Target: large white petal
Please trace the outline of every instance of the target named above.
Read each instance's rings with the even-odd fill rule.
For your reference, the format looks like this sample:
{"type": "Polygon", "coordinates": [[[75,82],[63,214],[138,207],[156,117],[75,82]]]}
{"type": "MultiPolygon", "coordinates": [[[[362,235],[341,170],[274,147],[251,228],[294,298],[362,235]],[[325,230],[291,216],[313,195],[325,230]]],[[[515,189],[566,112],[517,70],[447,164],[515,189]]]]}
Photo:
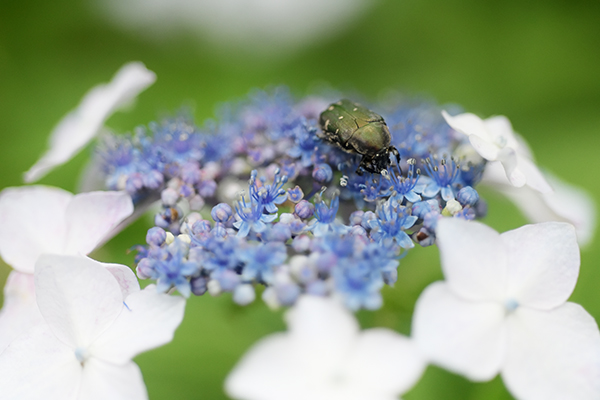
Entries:
{"type": "Polygon", "coordinates": [[[118,283],[111,273],[100,263],[85,257],[75,256],[42,255],[36,264],[35,283],[38,306],[44,318],[59,340],[75,348],[79,346],[88,347],[117,317],[123,308],[123,299],[121,290],[118,283]]]}
{"type": "Polygon", "coordinates": [[[551,219],[545,219],[533,222],[543,222],[551,220],[567,222],[575,226],[579,244],[583,246],[590,243],[593,238],[596,226],[596,204],[588,192],[577,186],[571,185],[555,176],[547,173],[545,175],[550,185],[554,188],[554,192],[546,194],[542,196],[547,208],[556,215],[551,219]]]}
{"type": "Polygon", "coordinates": [[[4,189],[0,195],[0,254],[6,263],[10,265],[18,271],[33,274],[35,263],[40,254],[47,253],[62,253],[66,235],[66,229],[64,221],[66,209],[73,196],[70,192],[57,188],[42,186],[30,186],[4,189]]]}
{"type": "Polygon", "coordinates": [[[140,289],[139,283],[135,275],[132,270],[128,267],[123,265],[117,264],[113,264],[101,263],[113,276],[117,281],[121,289],[123,299],[125,299],[131,294],[139,291],[140,289]]]}
{"type": "Polygon", "coordinates": [[[388,329],[379,328],[363,331],[360,336],[346,365],[345,378],[350,384],[350,390],[359,392],[361,387],[365,394],[371,393],[373,397],[377,394],[394,398],[407,391],[415,384],[422,374],[425,368],[425,359],[413,341],[388,329]]]}
{"type": "Polygon", "coordinates": [[[546,180],[555,191],[544,194],[528,186],[517,188],[512,187],[505,176],[501,166],[494,163],[488,163],[484,172],[482,183],[487,184],[510,199],[532,223],[554,221],[567,222],[575,226],[579,244],[583,246],[589,243],[593,237],[596,225],[596,207],[592,198],[581,188],[571,185],[548,173],[544,174],[546,180]]]}
{"type": "Polygon", "coordinates": [[[496,300],[501,301],[505,300],[507,273],[507,250],[498,233],[486,225],[476,222],[471,222],[455,218],[444,218],[439,221],[436,231],[438,245],[440,249],[442,268],[448,284],[455,293],[465,299],[476,300],[496,300]]]}
{"type": "MultiPolygon", "coordinates": [[[[279,400],[283,399],[296,400],[302,400],[310,398],[311,392],[310,386],[315,384],[307,380],[307,376],[297,362],[297,352],[293,351],[293,344],[287,334],[280,333],[269,336],[256,343],[242,358],[230,373],[225,382],[225,389],[228,395],[235,399],[254,400],[279,400]]],[[[317,363],[318,359],[313,361],[317,363]]]]}
{"type": "Polygon", "coordinates": [[[94,356],[104,360],[122,364],[130,360],[136,355],[144,351],[166,344],[172,340],[175,331],[183,319],[185,304],[185,300],[181,297],[158,293],[155,286],[151,285],[144,290],[129,295],[125,300],[125,306],[117,319],[112,324],[90,347],[90,353],[94,356]]]}
{"type": "Polygon", "coordinates": [[[123,192],[100,192],[83,193],[76,195],[68,206],[66,211],[67,239],[64,254],[75,254],[86,255],[92,251],[120,222],[133,213],[134,207],[130,196],[123,192]]]}
{"type": "Polygon", "coordinates": [[[533,161],[517,153],[517,161],[519,170],[525,175],[526,181],[526,185],[533,189],[545,194],[552,193],[553,189],[546,179],[544,175],[533,161]]]}
{"type": "Polygon", "coordinates": [[[316,376],[338,368],[340,360],[344,358],[349,348],[353,346],[358,337],[359,325],[351,312],[335,299],[307,295],[301,297],[293,308],[286,314],[289,330],[289,336],[293,343],[293,349],[299,353],[298,359],[306,364],[306,370],[310,369],[316,376]],[[318,364],[314,362],[315,358],[319,360],[318,364]]]}
{"type": "Polygon", "coordinates": [[[34,326],[45,323],[38,309],[36,301],[33,275],[12,271],[9,275],[4,290],[4,303],[0,313],[0,353],[18,336],[27,330],[34,326]]]}
{"type": "Polygon", "coordinates": [[[518,309],[508,318],[509,336],[508,355],[502,373],[503,380],[511,393],[519,399],[534,400],[562,400],[566,399],[589,400],[600,398],[600,334],[595,320],[579,305],[572,303],[567,303],[551,311],[539,311],[523,307],[518,309]]]}
{"type": "Polygon", "coordinates": [[[91,89],[84,97],[77,108],[65,116],[52,131],[49,141],[49,149],[24,175],[25,182],[29,183],[39,180],[55,167],[68,161],[96,135],[110,115],[120,108],[128,104],[142,91],[152,84],[157,78],[152,71],[147,70],[141,62],[133,62],[125,65],[117,72],[110,83],[99,85],[91,89]]]}
{"type": "Polygon", "coordinates": [[[509,263],[508,296],[520,304],[536,308],[550,309],[562,304],[569,298],[575,287],[579,272],[580,258],[574,226],[559,222],[547,222],[534,225],[527,225],[514,230],[503,233],[501,237],[509,250],[509,263]]]}
{"type": "Polygon", "coordinates": [[[54,400],[76,400],[80,383],[82,370],[80,363],[76,359],[73,349],[60,342],[51,331],[46,323],[33,328],[16,339],[0,356],[0,397],[4,400],[37,400],[41,399],[54,400]]]}
{"type": "Polygon", "coordinates": [[[476,381],[483,381],[491,379],[500,371],[506,352],[506,340],[505,311],[502,305],[492,302],[475,302],[462,300],[453,294],[445,283],[439,282],[432,284],[424,290],[417,302],[413,318],[412,336],[423,353],[431,362],[476,381]]]}
{"type": "Polygon", "coordinates": [[[503,148],[498,155],[498,160],[501,162],[504,169],[507,177],[511,185],[515,187],[520,187],[524,186],[527,182],[527,178],[524,172],[520,168],[519,162],[519,158],[515,150],[511,148],[503,148]]]}
{"type": "Polygon", "coordinates": [[[78,398],[80,400],[143,400],[148,398],[147,392],[140,369],[135,363],[129,362],[124,365],[116,365],[92,358],[85,362],[83,370],[83,376],[79,393],[78,398]]]}
{"type": "Polygon", "coordinates": [[[473,135],[481,139],[486,142],[491,142],[492,138],[489,133],[483,120],[474,114],[470,113],[465,113],[454,116],[450,116],[444,109],[442,115],[448,124],[456,131],[469,136],[473,135]]]}

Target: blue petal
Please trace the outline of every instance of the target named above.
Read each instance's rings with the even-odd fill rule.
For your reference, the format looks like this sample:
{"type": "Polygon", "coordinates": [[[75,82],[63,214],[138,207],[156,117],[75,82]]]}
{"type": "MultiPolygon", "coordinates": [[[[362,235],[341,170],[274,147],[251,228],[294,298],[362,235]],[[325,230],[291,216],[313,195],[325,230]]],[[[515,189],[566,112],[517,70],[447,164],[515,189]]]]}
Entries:
{"type": "Polygon", "coordinates": [[[425,197],[429,197],[430,198],[434,197],[438,194],[440,190],[440,186],[435,182],[431,182],[423,191],[422,193],[425,197]]]}
{"type": "Polygon", "coordinates": [[[396,235],[396,239],[398,243],[401,247],[406,249],[415,247],[414,246],[414,244],[410,238],[405,232],[401,231],[396,235]]]}
{"type": "Polygon", "coordinates": [[[448,186],[441,188],[441,192],[442,198],[446,201],[450,201],[448,200],[454,199],[454,194],[452,189],[448,186]]]}
{"type": "Polygon", "coordinates": [[[414,225],[418,218],[417,216],[407,216],[401,228],[408,229],[414,225]]]}

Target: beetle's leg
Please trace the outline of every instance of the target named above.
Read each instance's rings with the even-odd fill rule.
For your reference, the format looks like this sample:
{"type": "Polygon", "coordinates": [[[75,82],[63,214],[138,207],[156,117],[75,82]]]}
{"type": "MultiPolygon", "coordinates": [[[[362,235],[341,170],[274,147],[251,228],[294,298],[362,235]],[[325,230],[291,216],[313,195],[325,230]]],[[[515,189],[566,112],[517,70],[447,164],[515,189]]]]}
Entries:
{"type": "MultiPolygon", "coordinates": [[[[374,174],[379,174],[381,170],[382,169],[379,169],[374,165],[370,162],[364,162],[364,157],[359,166],[359,168],[362,168],[368,172],[374,174]]],[[[362,174],[363,173],[359,174],[362,175],[362,174]]]]}
{"type": "Polygon", "coordinates": [[[394,146],[390,146],[389,151],[390,152],[395,156],[397,163],[398,166],[400,166],[400,159],[401,161],[400,155],[398,151],[394,146]]]}

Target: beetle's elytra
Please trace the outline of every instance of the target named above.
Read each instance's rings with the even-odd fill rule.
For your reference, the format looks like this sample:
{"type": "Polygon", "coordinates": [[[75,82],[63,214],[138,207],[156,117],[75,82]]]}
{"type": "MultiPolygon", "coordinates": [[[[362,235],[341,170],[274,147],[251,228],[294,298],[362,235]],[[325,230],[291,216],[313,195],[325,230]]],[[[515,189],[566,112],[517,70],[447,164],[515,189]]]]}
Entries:
{"type": "Polygon", "coordinates": [[[336,145],[346,152],[362,155],[361,161],[356,171],[360,176],[364,170],[373,173],[380,173],[390,165],[390,153],[394,154],[399,163],[399,154],[396,148],[391,145],[391,134],[382,116],[358,104],[346,99],[343,99],[330,105],[326,110],[321,113],[319,122],[323,132],[323,138],[329,142],[336,145]]]}

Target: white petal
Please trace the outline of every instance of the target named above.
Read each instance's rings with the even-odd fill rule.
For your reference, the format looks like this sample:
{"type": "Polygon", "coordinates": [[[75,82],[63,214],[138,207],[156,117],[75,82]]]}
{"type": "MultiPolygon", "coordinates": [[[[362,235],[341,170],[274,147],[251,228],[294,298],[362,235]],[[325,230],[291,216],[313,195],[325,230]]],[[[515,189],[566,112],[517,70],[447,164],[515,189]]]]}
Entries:
{"type": "Polygon", "coordinates": [[[66,235],[66,229],[64,221],[66,209],[74,195],[61,189],[57,188],[41,186],[28,186],[30,187],[6,188],[0,195],[0,253],[5,262],[10,265],[18,271],[33,274],[35,263],[40,254],[47,253],[62,253],[66,235]]]}
{"type": "Polygon", "coordinates": [[[415,384],[422,374],[425,368],[425,360],[415,343],[407,338],[388,329],[379,328],[364,331],[357,342],[352,355],[346,366],[346,379],[357,388],[362,387],[365,393],[379,393],[383,396],[394,398],[407,391],[415,384]]]}
{"type": "Polygon", "coordinates": [[[47,325],[44,324],[33,328],[15,340],[0,356],[0,397],[4,400],[35,400],[39,399],[58,400],[76,399],[81,379],[81,366],[75,357],[74,350],[65,345],[56,338],[47,325]]]}
{"type": "Polygon", "coordinates": [[[122,221],[133,213],[134,207],[131,199],[125,192],[91,192],[76,195],[69,205],[66,211],[66,222],[68,229],[65,254],[74,254],[87,255],[122,221]]]}
{"type": "Polygon", "coordinates": [[[445,283],[438,282],[432,284],[424,290],[417,302],[413,318],[412,336],[423,353],[432,362],[476,381],[483,381],[491,379],[498,373],[503,363],[506,351],[506,331],[503,305],[491,302],[474,302],[462,300],[453,294],[445,283]]]}
{"type": "Polygon", "coordinates": [[[503,233],[501,237],[509,250],[509,263],[508,296],[520,304],[535,308],[550,309],[562,304],[569,298],[575,287],[579,272],[580,258],[574,226],[565,223],[555,222],[547,222],[534,225],[527,225],[517,229],[503,233]]]}
{"type": "Polygon", "coordinates": [[[515,187],[521,187],[525,185],[527,181],[527,178],[523,171],[520,170],[518,161],[519,159],[514,149],[508,148],[503,148],[498,155],[498,160],[501,162],[504,169],[507,177],[511,185],[515,187]]]}
{"type": "Polygon", "coordinates": [[[581,188],[569,184],[552,175],[546,174],[546,178],[554,189],[553,193],[546,194],[542,196],[547,208],[557,215],[553,218],[533,222],[544,222],[550,220],[568,222],[575,226],[577,233],[578,241],[581,246],[588,244],[592,241],[594,235],[596,224],[596,205],[590,194],[581,188]]]}
{"type": "Polygon", "coordinates": [[[492,161],[498,159],[500,150],[497,145],[480,137],[475,135],[469,136],[469,141],[477,153],[483,158],[487,160],[492,161]]]}
{"type": "Polygon", "coordinates": [[[520,150],[520,143],[516,138],[511,124],[508,118],[504,116],[494,116],[484,120],[485,127],[494,143],[498,143],[502,147],[508,147],[516,150],[520,150]]]}
{"type": "Polygon", "coordinates": [[[83,371],[83,377],[79,394],[77,399],[86,400],[143,400],[148,398],[146,389],[140,369],[135,363],[131,362],[124,365],[116,365],[92,358],[86,361],[83,371]]]}
{"type": "Polygon", "coordinates": [[[567,222],[575,226],[579,244],[583,246],[589,243],[594,235],[596,223],[596,206],[589,194],[582,189],[568,184],[554,176],[547,173],[545,175],[547,181],[555,191],[551,193],[543,194],[538,191],[527,186],[520,188],[515,188],[510,185],[500,165],[494,165],[497,163],[489,163],[486,167],[482,181],[510,199],[532,223],[536,223],[552,221],[567,222]]]}
{"type": "Polygon", "coordinates": [[[0,353],[18,336],[32,327],[44,323],[44,321],[38,309],[36,301],[34,282],[33,275],[12,271],[8,277],[4,290],[4,303],[0,315],[0,353]]]}
{"type": "Polygon", "coordinates": [[[286,318],[289,329],[289,335],[295,351],[302,355],[299,359],[308,364],[305,368],[310,368],[316,375],[330,371],[338,367],[339,362],[358,337],[359,327],[357,322],[352,313],[345,308],[340,302],[334,299],[306,295],[301,297],[293,308],[288,311],[286,318]],[[315,365],[314,358],[319,359],[319,364],[315,365]]]}
{"type": "Polygon", "coordinates": [[[561,400],[565,399],[590,400],[600,398],[600,335],[596,321],[580,306],[572,302],[550,311],[539,311],[520,307],[509,318],[509,351],[502,373],[503,380],[511,393],[519,399],[534,400],[561,400]]]}
{"type": "Polygon", "coordinates": [[[491,142],[492,140],[488,132],[483,120],[474,114],[469,113],[465,113],[454,116],[450,116],[446,111],[442,111],[442,114],[447,123],[456,131],[469,136],[473,135],[481,139],[486,142],[491,142]]]}
{"type": "Polygon", "coordinates": [[[51,169],[68,161],[96,135],[110,115],[120,108],[128,104],[142,91],[152,84],[156,78],[154,73],[146,69],[142,63],[134,62],[125,65],[117,72],[110,83],[99,85],[91,89],[84,97],[78,107],[63,118],[54,129],[49,140],[49,149],[24,175],[25,182],[30,183],[40,179],[48,173],[51,169]]]}
{"type": "Polygon", "coordinates": [[[505,297],[507,274],[507,250],[498,233],[486,225],[476,222],[453,218],[444,218],[439,221],[436,229],[437,241],[441,257],[442,268],[448,284],[454,293],[466,299],[475,300],[493,300],[504,301],[505,297]]]}
{"type": "Polygon", "coordinates": [[[123,299],[125,299],[131,294],[139,291],[140,289],[139,283],[133,271],[128,267],[123,265],[102,263],[102,264],[113,276],[117,281],[121,289],[123,299]]]}
{"type": "Polygon", "coordinates": [[[272,334],[255,344],[243,357],[229,374],[225,382],[225,390],[228,395],[236,399],[255,400],[279,400],[283,399],[298,400],[306,399],[310,392],[307,386],[311,384],[306,380],[306,376],[302,371],[296,361],[297,352],[293,352],[293,346],[287,334],[272,334]]]}
{"type": "Polygon", "coordinates": [[[88,258],[76,256],[42,255],[36,264],[35,281],[37,300],[40,311],[53,332],[62,342],[75,348],[79,346],[87,347],[97,337],[116,319],[123,307],[123,298],[119,285],[110,272],[105,269],[102,264],[88,258]]]}
{"type": "Polygon", "coordinates": [[[90,353],[99,358],[116,363],[125,363],[132,359],[135,355],[170,342],[173,338],[174,332],[183,319],[185,300],[181,297],[158,293],[155,286],[151,285],[144,290],[132,294],[125,299],[125,306],[119,316],[109,328],[90,346],[90,353]]]}
{"type": "Polygon", "coordinates": [[[527,158],[518,154],[517,157],[518,167],[521,172],[525,175],[527,187],[528,186],[540,192],[545,194],[553,192],[553,189],[548,182],[542,173],[534,162],[527,158]]]}

